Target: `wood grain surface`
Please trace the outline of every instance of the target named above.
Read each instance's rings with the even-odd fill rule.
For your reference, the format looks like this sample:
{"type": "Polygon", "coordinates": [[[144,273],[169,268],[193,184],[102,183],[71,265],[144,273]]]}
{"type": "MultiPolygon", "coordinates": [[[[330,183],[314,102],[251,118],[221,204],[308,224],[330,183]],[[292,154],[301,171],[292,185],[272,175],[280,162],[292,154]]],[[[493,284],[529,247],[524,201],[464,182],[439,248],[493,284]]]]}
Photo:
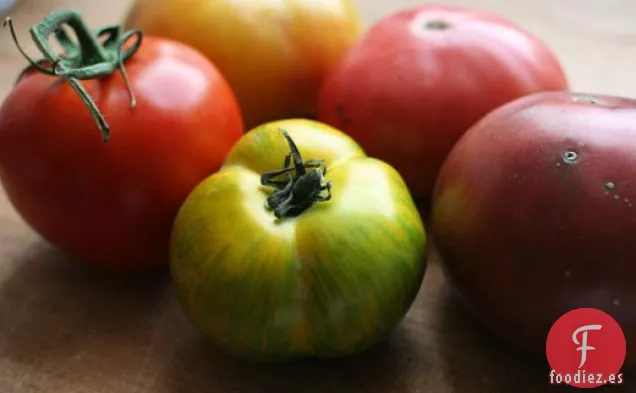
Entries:
{"type": "MultiPolygon", "coordinates": [[[[334,361],[307,361],[281,365],[259,365],[232,359],[210,347],[185,319],[176,302],[165,271],[137,277],[115,277],[83,266],[44,242],[27,227],[0,192],[0,393],[58,392],[63,393],[187,393],[202,392],[225,393],[291,392],[402,393],[529,393],[572,390],[548,386],[547,366],[529,361],[509,352],[477,327],[448,294],[448,289],[433,252],[421,293],[407,317],[389,341],[360,356],[334,361]]],[[[580,91],[636,96],[636,2],[631,0],[465,0],[446,2],[475,6],[496,12],[533,31],[556,51],[566,70],[573,88],[580,91]]],[[[22,39],[27,44],[27,28],[56,7],[73,7],[82,10],[90,23],[103,24],[119,21],[129,4],[128,0],[24,0],[11,12],[22,39]]],[[[24,62],[13,45],[7,30],[0,30],[0,99],[5,97],[24,62]]],[[[357,0],[368,23],[397,8],[423,2],[404,0],[357,0]]],[[[636,391],[627,374],[626,384],[613,391],[636,391]]],[[[32,45],[25,45],[30,53],[35,53],[32,45]]]]}

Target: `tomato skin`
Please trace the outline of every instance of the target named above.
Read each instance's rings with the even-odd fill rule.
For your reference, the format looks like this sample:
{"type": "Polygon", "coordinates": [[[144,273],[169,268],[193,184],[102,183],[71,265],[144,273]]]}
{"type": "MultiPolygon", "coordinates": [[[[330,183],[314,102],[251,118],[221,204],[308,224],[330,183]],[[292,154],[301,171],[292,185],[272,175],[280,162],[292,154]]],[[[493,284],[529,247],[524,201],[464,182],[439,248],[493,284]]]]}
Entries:
{"type": "Polygon", "coordinates": [[[345,356],[365,350],[386,337],[406,313],[421,286],[426,264],[426,235],[422,221],[403,181],[395,170],[381,161],[367,157],[355,142],[338,131],[314,121],[292,119],[266,124],[249,132],[235,145],[222,169],[202,182],[185,201],[176,219],[173,231],[171,269],[175,288],[183,308],[191,321],[217,345],[236,356],[265,361],[283,361],[304,357],[324,357],[345,356]],[[279,221],[264,205],[270,192],[261,186],[259,174],[280,168],[289,150],[277,127],[285,129],[295,141],[304,159],[324,159],[327,165],[326,179],[332,182],[332,200],[317,202],[299,216],[279,221]]]}
{"type": "MultiPolygon", "coordinates": [[[[636,290],[634,286],[636,253],[631,235],[636,232],[636,216],[633,205],[636,200],[636,162],[634,158],[636,130],[636,101],[622,98],[561,92],[538,94],[517,100],[494,111],[468,131],[451,151],[441,170],[434,194],[431,227],[447,275],[469,308],[485,326],[510,345],[545,359],[545,342],[550,327],[560,316],[574,308],[589,307],[598,308],[612,315],[622,327],[628,342],[636,340],[636,317],[631,306],[636,300],[636,290]],[[590,103],[585,97],[595,98],[596,103],[590,103]]],[[[636,365],[636,356],[628,351],[627,364],[636,365]]]]}
{"type": "Polygon", "coordinates": [[[244,1],[222,0],[190,0],[185,7],[181,0],[135,0],[125,18],[125,25],[131,28],[139,28],[148,33],[181,41],[201,51],[217,66],[229,81],[239,100],[247,129],[269,121],[302,116],[315,116],[318,91],[325,75],[359,36],[363,28],[361,18],[353,0],[306,1],[302,0],[258,0],[244,1]]]}
{"type": "Polygon", "coordinates": [[[111,127],[110,142],[103,143],[94,119],[69,84],[57,78],[31,72],[17,84],[0,108],[0,179],[11,203],[26,222],[44,238],[71,254],[89,263],[118,270],[130,270],[167,264],[170,229],[179,206],[194,186],[202,179],[219,168],[230,148],[242,135],[243,127],[238,104],[228,84],[210,62],[196,51],[179,43],[146,36],[141,47],[126,64],[126,69],[137,99],[137,108],[130,109],[130,96],[119,72],[101,79],[82,82],[111,127]]]}
{"type": "Polygon", "coordinates": [[[495,108],[518,97],[541,91],[567,89],[567,81],[558,60],[540,40],[507,21],[479,10],[439,5],[423,5],[403,10],[387,16],[370,28],[359,42],[350,49],[325,80],[319,99],[319,120],[342,130],[353,136],[370,155],[386,161],[401,173],[416,198],[429,198],[439,169],[446,155],[460,136],[479,119],[495,108]],[[445,30],[425,29],[426,23],[440,21],[449,24],[445,30]]]}

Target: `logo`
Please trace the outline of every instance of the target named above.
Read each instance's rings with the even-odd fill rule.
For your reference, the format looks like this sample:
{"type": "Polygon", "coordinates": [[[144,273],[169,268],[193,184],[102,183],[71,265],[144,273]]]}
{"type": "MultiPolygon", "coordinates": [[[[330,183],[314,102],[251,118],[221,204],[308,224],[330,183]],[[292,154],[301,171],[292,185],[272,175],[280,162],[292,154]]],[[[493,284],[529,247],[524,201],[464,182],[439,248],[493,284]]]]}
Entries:
{"type": "Polygon", "coordinates": [[[565,314],[556,321],[549,332],[546,344],[546,356],[551,368],[549,379],[550,384],[565,384],[580,388],[592,388],[609,384],[614,385],[623,384],[623,375],[621,371],[626,355],[626,342],[624,334],[619,324],[608,314],[600,310],[589,308],[582,308],[573,310],[565,314]]]}

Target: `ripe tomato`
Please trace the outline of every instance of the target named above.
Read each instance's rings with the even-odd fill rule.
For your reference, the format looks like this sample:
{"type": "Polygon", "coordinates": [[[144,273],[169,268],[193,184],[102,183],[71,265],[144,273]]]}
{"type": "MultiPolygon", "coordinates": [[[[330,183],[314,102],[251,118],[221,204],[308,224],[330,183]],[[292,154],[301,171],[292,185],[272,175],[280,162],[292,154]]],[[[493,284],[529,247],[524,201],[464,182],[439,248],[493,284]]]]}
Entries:
{"type": "MultiPolygon", "coordinates": [[[[167,264],[172,221],[181,203],[196,184],[219,167],[230,148],[244,132],[237,102],[227,82],[205,57],[183,44],[146,36],[138,50],[124,63],[137,106],[130,108],[130,96],[120,72],[81,82],[109,124],[112,134],[108,143],[102,141],[94,119],[72,87],[62,78],[31,70],[24,75],[0,107],[0,179],[11,202],[25,221],[42,236],[66,251],[92,264],[117,269],[129,269],[167,264]]],[[[99,58],[89,47],[95,38],[78,27],[85,38],[80,41],[83,61],[99,58]]],[[[59,22],[69,17],[78,26],[79,15],[60,10],[50,16],[59,22]]]]}
{"type": "MultiPolygon", "coordinates": [[[[612,315],[622,327],[628,342],[636,341],[636,316],[631,305],[636,302],[636,251],[632,237],[636,230],[636,182],[635,140],[636,136],[636,101],[595,95],[587,96],[563,92],[538,94],[516,100],[490,113],[464,135],[450,152],[440,172],[433,199],[432,230],[444,266],[451,281],[478,318],[501,339],[544,359],[546,338],[553,323],[566,312],[576,308],[598,308],[612,315]]],[[[636,366],[636,352],[627,352],[627,363],[636,366]]]]}
{"type": "Polygon", "coordinates": [[[471,125],[491,110],[517,97],[544,90],[561,90],[567,87],[565,77],[557,60],[546,46],[536,37],[507,21],[479,10],[439,5],[424,5],[403,10],[387,16],[369,29],[361,40],[351,48],[326,79],[319,100],[319,120],[343,130],[356,139],[369,155],[382,159],[396,168],[402,174],[415,198],[429,198],[438,170],[450,148],[471,125]]]}
{"type": "Polygon", "coordinates": [[[308,120],[293,119],[265,124],[247,133],[234,147],[221,170],[200,183],[187,199],[176,217],[172,238],[171,269],[179,298],[188,317],[218,345],[234,355],[262,360],[285,360],[308,356],[326,357],[347,355],[364,350],[385,337],[406,313],[418,291],[425,271],[426,239],[423,223],[402,179],[394,169],[381,161],[367,157],[354,141],[341,132],[320,123],[308,120]],[[288,170],[305,169],[306,173],[280,171],[291,152],[288,170]],[[277,171],[281,175],[270,178],[269,171],[277,171]],[[287,142],[281,129],[291,138],[287,142]]]}
{"type": "Polygon", "coordinates": [[[247,128],[252,128],[268,121],[301,116],[315,116],[317,94],[324,75],[337,61],[362,31],[361,19],[353,0],[328,0],[322,1],[288,0],[273,1],[267,0],[236,1],[232,0],[190,0],[185,7],[183,0],[136,0],[126,18],[126,26],[143,29],[146,33],[174,39],[188,44],[202,51],[220,70],[229,81],[238,98],[247,128]]]}

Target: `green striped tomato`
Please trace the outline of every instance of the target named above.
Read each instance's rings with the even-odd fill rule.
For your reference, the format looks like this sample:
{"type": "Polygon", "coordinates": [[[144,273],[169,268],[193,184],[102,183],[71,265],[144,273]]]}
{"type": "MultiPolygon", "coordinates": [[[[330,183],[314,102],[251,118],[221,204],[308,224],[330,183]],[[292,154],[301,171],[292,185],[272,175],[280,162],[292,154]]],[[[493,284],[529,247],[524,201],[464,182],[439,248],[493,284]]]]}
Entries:
{"type": "Polygon", "coordinates": [[[334,357],[351,355],[365,350],[387,337],[409,310],[425,274],[427,238],[423,222],[403,180],[396,170],[384,162],[366,156],[357,143],[340,131],[311,120],[291,119],[264,124],[246,133],[231,150],[221,170],[201,182],[186,199],[175,220],[171,246],[171,272],[180,303],[189,319],[217,345],[236,356],[266,361],[283,361],[303,357],[334,357]],[[302,157],[293,155],[286,166],[286,158],[293,150],[294,145],[302,157]],[[277,177],[272,172],[286,167],[277,177]]]}

